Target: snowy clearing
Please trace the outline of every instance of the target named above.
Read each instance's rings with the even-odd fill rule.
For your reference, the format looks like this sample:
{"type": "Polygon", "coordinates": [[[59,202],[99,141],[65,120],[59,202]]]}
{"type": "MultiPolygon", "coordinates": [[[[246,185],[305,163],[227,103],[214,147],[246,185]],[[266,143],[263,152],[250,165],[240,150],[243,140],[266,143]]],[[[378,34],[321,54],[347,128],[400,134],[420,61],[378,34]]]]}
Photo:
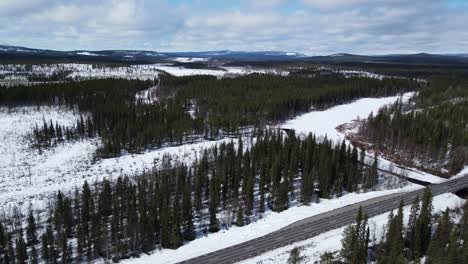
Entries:
{"type": "MultiPolygon", "coordinates": [[[[284,128],[293,129],[298,133],[308,134],[309,133],[313,133],[317,136],[326,137],[335,141],[336,142],[340,142],[345,139],[344,135],[336,130],[336,127],[342,124],[351,122],[353,120],[367,117],[372,112],[376,113],[383,106],[393,103],[401,97],[399,96],[389,96],[391,97],[373,98],[362,98],[347,104],[338,105],[322,111],[313,111],[299,116],[282,124],[280,127],[284,128]]],[[[410,92],[402,95],[403,101],[407,100],[413,96],[415,92],[410,92]]]]}
{"type": "MultiPolygon", "coordinates": [[[[280,127],[284,128],[293,129],[298,133],[306,134],[313,133],[319,137],[325,137],[336,142],[340,142],[345,140],[347,144],[351,143],[345,139],[345,135],[336,129],[340,125],[364,118],[367,118],[371,112],[376,113],[381,107],[396,102],[399,98],[404,102],[408,101],[416,93],[412,92],[408,92],[400,96],[396,96],[377,98],[363,98],[350,103],[336,106],[323,111],[314,111],[299,116],[282,124],[280,127]]],[[[445,179],[428,173],[422,172],[418,170],[406,168],[402,168],[391,162],[381,157],[378,157],[378,167],[389,171],[392,167],[398,174],[406,174],[407,177],[433,183],[445,181],[445,179]]],[[[366,154],[366,161],[372,162],[373,157],[373,153],[368,151],[366,154]]]]}
{"type": "MultiPolygon", "coordinates": [[[[278,71],[274,69],[260,69],[248,67],[222,67],[218,69],[193,69],[176,66],[170,63],[147,64],[113,67],[101,65],[72,63],[61,63],[59,64],[39,64],[35,65],[9,64],[0,65],[0,74],[7,75],[7,79],[0,80],[0,84],[6,85],[25,84],[32,83],[26,78],[34,76],[50,77],[56,74],[61,74],[66,73],[64,77],[81,80],[85,79],[106,78],[121,78],[130,79],[151,80],[157,78],[160,71],[164,71],[175,76],[210,75],[221,77],[231,75],[242,75],[254,73],[274,74],[285,75],[290,73],[286,71],[278,71]]],[[[176,58],[183,62],[189,62],[189,58],[176,58]]],[[[202,60],[195,58],[191,58],[193,62],[202,60]]]]}
{"type": "MultiPolygon", "coordinates": [[[[300,263],[315,263],[316,261],[320,261],[320,255],[327,251],[333,252],[339,250],[341,247],[342,232],[346,228],[344,227],[338,229],[332,230],[310,239],[268,252],[257,257],[240,262],[243,264],[249,264],[260,263],[264,264],[271,263],[286,263],[291,250],[296,247],[304,247],[301,251],[301,256],[305,256],[304,262],[300,263]]],[[[465,201],[454,194],[448,193],[436,196],[433,198],[434,212],[441,212],[447,208],[454,209],[462,206],[465,201]]],[[[387,224],[389,212],[384,214],[378,215],[369,219],[369,226],[371,230],[371,239],[375,238],[379,239],[382,235],[385,225],[387,224]]],[[[409,218],[410,206],[404,206],[404,222],[407,223],[409,218]]]]}
{"type": "Polygon", "coordinates": [[[202,150],[221,142],[230,141],[230,139],[215,141],[209,141],[164,148],[139,154],[127,155],[115,158],[95,160],[94,153],[101,143],[99,139],[85,140],[60,144],[39,154],[38,150],[30,149],[27,134],[31,132],[36,123],[42,125],[43,119],[55,121],[66,126],[74,125],[79,115],[71,111],[65,111],[57,108],[43,107],[38,110],[34,107],[20,107],[11,112],[5,108],[0,108],[0,136],[1,140],[0,151],[2,155],[0,162],[0,207],[6,213],[11,212],[15,206],[23,210],[27,209],[31,202],[36,210],[43,210],[49,197],[59,190],[66,192],[72,190],[76,187],[81,187],[85,180],[92,182],[106,178],[111,179],[123,175],[132,176],[150,170],[154,165],[158,165],[164,154],[168,153],[173,159],[182,162],[192,162],[202,150]]]}
{"type": "Polygon", "coordinates": [[[173,61],[182,62],[182,63],[199,62],[207,61],[210,59],[208,58],[204,58],[188,57],[175,57],[177,58],[172,58],[173,61]]]}

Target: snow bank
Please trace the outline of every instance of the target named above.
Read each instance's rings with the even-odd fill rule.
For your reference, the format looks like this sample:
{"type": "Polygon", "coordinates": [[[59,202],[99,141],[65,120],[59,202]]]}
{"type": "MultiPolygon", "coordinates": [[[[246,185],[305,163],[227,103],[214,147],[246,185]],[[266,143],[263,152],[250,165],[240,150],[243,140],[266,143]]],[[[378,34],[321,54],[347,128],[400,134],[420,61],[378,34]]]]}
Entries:
{"type": "MultiPolygon", "coordinates": [[[[270,263],[286,263],[291,250],[296,247],[304,247],[301,251],[301,256],[305,257],[304,262],[300,263],[315,263],[316,261],[320,261],[320,255],[329,250],[331,252],[339,250],[341,246],[342,233],[345,227],[343,227],[319,235],[313,238],[306,240],[281,248],[271,251],[251,259],[240,262],[241,264],[261,263],[265,264],[270,263]]],[[[454,194],[447,193],[437,196],[435,196],[433,202],[434,208],[434,212],[440,212],[448,208],[453,209],[462,206],[465,201],[454,194]]],[[[378,215],[369,219],[369,226],[371,230],[371,239],[379,239],[382,235],[384,228],[387,223],[389,212],[384,214],[378,215]]],[[[405,223],[407,223],[409,216],[411,206],[405,206],[404,211],[405,223]]]]}

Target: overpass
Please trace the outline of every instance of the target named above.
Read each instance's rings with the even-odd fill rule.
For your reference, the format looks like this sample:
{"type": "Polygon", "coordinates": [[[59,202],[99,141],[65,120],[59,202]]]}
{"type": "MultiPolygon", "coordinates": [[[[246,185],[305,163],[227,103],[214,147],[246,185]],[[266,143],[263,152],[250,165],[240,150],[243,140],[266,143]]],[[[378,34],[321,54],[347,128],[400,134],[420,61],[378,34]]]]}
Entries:
{"type": "MultiPolygon", "coordinates": [[[[266,252],[317,236],[322,233],[354,223],[359,207],[362,207],[363,211],[370,217],[385,213],[391,210],[398,208],[401,201],[406,205],[410,205],[418,195],[421,199],[425,188],[422,188],[417,190],[386,195],[374,198],[323,213],[297,221],[283,228],[263,236],[238,244],[212,252],[190,259],[180,262],[186,264],[193,264],[197,263],[204,264],[234,263],[251,258],[266,252]]],[[[430,185],[434,196],[446,193],[458,191],[468,187],[468,174],[439,183],[430,185]]]]}

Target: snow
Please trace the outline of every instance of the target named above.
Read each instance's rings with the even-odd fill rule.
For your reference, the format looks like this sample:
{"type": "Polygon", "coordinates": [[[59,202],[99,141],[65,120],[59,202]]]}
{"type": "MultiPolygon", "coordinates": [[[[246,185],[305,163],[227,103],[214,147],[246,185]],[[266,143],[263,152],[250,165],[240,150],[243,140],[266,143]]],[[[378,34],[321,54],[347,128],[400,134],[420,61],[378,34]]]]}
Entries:
{"type": "Polygon", "coordinates": [[[225,74],[226,72],[222,70],[202,69],[192,69],[181,67],[175,67],[170,65],[160,64],[151,65],[156,69],[164,71],[172,75],[176,76],[180,76],[201,75],[208,75],[221,76],[225,74]]]}
{"type": "Polygon", "coordinates": [[[280,213],[270,211],[265,214],[262,219],[245,226],[241,227],[234,226],[227,230],[223,230],[217,233],[210,234],[187,243],[183,246],[175,250],[168,249],[158,250],[149,255],[143,255],[138,258],[120,261],[123,263],[174,263],[201,255],[230,246],[265,235],[273,231],[278,230],[296,221],[351,204],[359,202],[380,196],[398,192],[403,192],[417,189],[422,187],[410,184],[402,188],[398,188],[390,190],[383,190],[357,194],[358,193],[349,193],[337,199],[323,199],[318,203],[307,206],[296,206],[280,213]]]}
{"type": "MultiPolygon", "coordinates": [[[[0,74],[7,74],[9,78],[0,80],[0,85],[31,84],[26,77],[34,75],[41,75],[48,77],[59,72],[71,72],[66,76],[69,78],[78,79],[117,78],[151,80],[157,78],[160,71],[164,71],[175,76],[208,75],[223,77],[229,75],[242,75],[254,73],[275,74],[286,75],[290,73],[286,71],[279,71],[272,69],[263,69],[247,67],[222,67],[218,69],[193,69],[182,67],[177,67],[170,63],[160,64],[153,64],[133,65],[117,67],[112,67],[101,65],[84,64],[74,63],[62,63],[58,64],[39,64],[30,66],[19,64],[4,64],[0,65],[0,74]]],[[[100,55],[87,52],[78,52],[82,55],[95,56],[100,56],[100,55]]],[[[201,61],[200,58],[191,58],[192,61],[201,61]]],[[[182,61],[190,59],[190,58],[177,58],[182,61]]]]}
{"type": "MultiPolygon", "coordinates": [[[[385,78],[392,78],[389,76],[387,76],[370,72],[365,71],[353,70],[341,70],[336,72],[343,74],[346,77],[363,77],[377,79],[381,80],[385,78]]],[[[342,55],[337,55],[340,56],[344,56],[342,55]]]]}
{"type": "MultiPolygon", "coordinates": [[[[293,129],[298,133],[308,134],[309,133],[313,133],[317,136],[326,137],[335,141],[336,142],[340,142],[345,139],[344,135],[336,130],[336,127],[342,124],[351,122],[353,119],[366,118],[372,112],[376,113],[382,106],[393,103],[401,96],[389,96],[391,97],[373,98],[363,98],[347,104],[340,105],[321,111],[313,111],[299,116],[282,124],[281,128],[293,129]]],[[[407,100],[415,93],[409,92],[402,95],[403,100],[407,100]]]]}
{"type": "Polygon", "coordinates": [[[186,57],[179,57],[171,59],[178,62],[186,63],[195,62],[200,62],[207,61],[210,59],[208,58],[202,58],[186,57]]]}
{"type": "MultiPolygon", "coordinates": [[[[316,261],[320,261],[320,255],[327,251],[331,252],[339,250],[341,247],[342,234],[345,227],[341,227],[321,234],[313,238],[289,245],[266,253],[251,259],[240,262],[240,264],[249,264],[260,263],[264,264],[273,263],[286,263],[291,250],[296,247],[303,247],[300,255],[305,257],[304,262],[300,263],[315,263],[316,261]]],[[[440,212],[448,208],[453,209],[461,207],[465,201],[452,193],[447,193],[433,197],[434,213],[440,212]]],[[[379,239],[384,231],[384,228],[387,223],[389,212],[378,215],[369,219],[369,225],[371,232],[371,239],[375,238],[379,239]]],[[[404,222],[407,223],[411,206],[404,206],[404,222]]]]}
{"type": "MultiPolygon", "coordinates": [[[[413,184],[409,184],[401,188],[382,190],[395,185],[386,186],[386,184],[380,184],[381,190],[364,193],[355,193],[347,194],[339,198],[328,200],[322,199],[320,203],[307,206],[294,206],[281,213],[267,212],[262,219],[243,227],[232,227],[228,230],[223,230],[214,234],[210,234],[206,237],[199,238],[187,244],[176,250],[165,249],[139,258],[123,261],[130,263],[172,263],[195,257],[210,252],[243,242],[269,233],[284,227],[296,221],[324,212],[379,196],[387,194],[412,190],[423,187],[413,184]]],[[[366,117],[373,111],[376,112],[381,107],[387,104],[394,102],[400,97],[397,96],[378,98],[366,98],[355,101],[349,104],[341,105],[322,111],[315,111],[298,117],[285,123],[280,127],[294,129],[301,133],[307,133],[312,132],[319,136],[330,138],[338,142],[344,139],[344,135],[340,134],[335,128],[339,125],[349,122],[359,116],[366,117]]],[[[379,159],[379,167],[387,169],[391,166],[396,166],[395,164],[379,159]]],[[[402,96],[403,100],[408,100],[414,93],[407,93],[402,96]]],[[[421,172],[408,171],[407,173],[411,178],[414,174],[418,174],[421,172]]],[[[407,171],[404,167],[397,172],[407,171]]],[[[336,231],[336,234],[340,235],[342,231],[336,231]]],[[[434,180],[440,181],[441,179],[437,177],[434,180]]]]}
{"type": "MultiPolygon", "coordinates": [[[[409,92],[400,96],[396,96],[377,98],[363,98],[347,104],[340,105],[321,111],[313,111],[299,116],[282,124],[280,127],[284,128],[293,129],[300,134],[314,133],[317,137],[321,137],[333,140],[335,142],[340,142],[344,140],[350,145],[349,141],[345,139],[345,135],[335,129],[340,125],[351,122],[354,120],[362,118],[367,118],[371,112],[376,113],[381,107],[396,102],[399,98],[404,102],[409,100],[415,93],[409,92]]],[[[387,170],[393,168],[398,174],[406,174],[407,177],[432,183],[446,181],[443,178],[427,173],[415,169],[401,168],[394,163],[386,159],[378,156],[378,164],[379,168],[387,170]]],[[[373,160],[373,153],[367,150],[366,155],[366,161],[370,164],[373,160]]]]}
{"type": "Polygon", "coordinates": [[[0,208],[6,213],[11,212],[14,207],[19,207],[23,211],[27,209],[30,201],[38,211],[45,209],[49,197],[59,190],[65,192],[70,191],[77,187],[81,187],[84,181],[93,182],[107,178],[112,180],[121,175],[133,176],[149,170],[155,165],[158,166],[164,154],[168,153],[173,160],[189,163],[194,161],[201,151],[221,142],[227,142],[231,139],[215,141],[205,141],[180,146],[163,148],[138,154],[126,155],[119,157],[100,160],[95,160],[94,156],[95,152],[101,145],[100,139],[84,140],[60,144],[53,148],[45,150],[41,153],[29,147],[29,141],[26,137],[32,130],[36,123],[41,127],[44,117],[47,122],[51,120],[66,126],[73,126],[79,116],[76,112],[41,106],[40,111],[34,107],[20,107],[11,112],[5,108],[0,108],[0,152],[3,156],[0,160],[0,208]]]}
{"type": "Polygon", "coordinates": [[[98,54],[87,52],[77,52],[76,54],[80,55],[91,56],[103,56],[98,54]]]}

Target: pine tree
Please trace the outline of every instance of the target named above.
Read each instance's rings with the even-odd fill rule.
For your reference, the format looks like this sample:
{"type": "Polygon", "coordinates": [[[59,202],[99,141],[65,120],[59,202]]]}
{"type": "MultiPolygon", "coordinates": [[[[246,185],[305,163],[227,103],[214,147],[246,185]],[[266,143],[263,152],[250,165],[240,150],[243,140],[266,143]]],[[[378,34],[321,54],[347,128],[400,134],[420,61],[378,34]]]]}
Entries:
{"type": "Polygon", "coordinates": [[[455,230],[451,232],[448,244],[447,250],[446,259],[443,263],[450,264],[454,264],[463,263],[460,257],[459,256],[459,249],[460,247],[457,240],[458,240],[458,234],[457,234],[459,230],[455,230]]]}
{"type": "Polygon", "coordinates": [[[18,236],[16,240],[16,257],[17,261],[19,264],[23,264],[27,262],[28,256],[27,251],[26,244],[23,237],[23,230],[20,228],[18,231],[18,236]]]}
{"type": "Polygon", "coordinates": [[[16,261],[15,256],[15,249],[12,242],[12,238],[10,234],[6,234],[6,243],[7,247],[5,259],[6,259],[5,263],[8,263],[15,264],[16,261]]]}
{"type": "Polygon", "coordinates": [[[35,245],[32,245],[31,248],[31,264],[38,264],[39,262],[38,255],[35,245]]]}
{"type": "Polygon", "coordinates": [[[342,235],[341,246],[340,255],[342,259],[343,259],[345,263],[351,263],[353,252],[353,251],[356,247],[356,241],[357,243],[356,234],[356,229],[355,225],[348,225],[344,230],[342,235]]]}
{"type": "Polygon", "coordinates": [[[186,181],[184,187],[183,199],[182,208],[182,214],[183,220],[182,224],[183,228],[182,234],[183,232],[183,239],[187,241],[191,241],[191,240],[195,239],[195,234],[193,221],[192,200],[192,194],[191,189],[190,176],[189,176],[186,181]]]}
{"type": "Polygon", "coordinates": [[[7,251],[7,240],[6,242],[7,236],[6,231],[3,226],[2,222],[0,220],[0,262],[5,262],[7,251]]]}
{"type": "Polygon", "coordinates": [[[418,248],[417,251],[419,254],[418,258],[422,257],[426,252],[428,247],[431,240],[432,226],[431,222],[432,212],[432,193],[430,187],[426,187],[423,196],[422,204],[419,216],[417,222],[417,228],[415,236],[415,240],[418,248]]]}
{"type": "Polygon", "coordinates": [[[37,244],[38,240],[37,239],[37,233],[35,219],[33,214],[32,209],[30,209],[28,214],[27,223],[28,223],[26,231],[27,242],[28,243],[26,244],[31,246],[37,244]]]}
{"type": "Polygon", "coordinates": [[[419,249],[416,240],[417,240],[416,235],[418,232],[417,230],[418,226],[417,222],[419,217],[420,205],[419,196],[416,196],[415,200],[414,200],[410,210],[408,229],[406,236],[406,238],[408,242],[409,253],[410,253],[409,257],[410,259],[414,259],[415,257],[419,257],[419,253],[416,251],[419,249]]]}
{"type": "Polygon", "coordinates": [[[446,245],[448,244],[450,237],[451,224],[449,214],[448,208],[439,219],[437,225],[435,233],[432,238],[429,245],[429,249],[427,253],[426,263],[430,264],[435,263],[444,263],[446,256],[446,245]]]}
{"type": "Polygon", "coordinates": [[[237,214],[236,225],[240,227],[243,226],[244,226],[244,215],[242,207],[240,206],[237,211],[237,214]]]}
{"type": "Polygon", "coordinates": [[[298,264],[300,263],[302,259],[300,255],[300,251],[299,248],[296,247],[292,249],[290,255],[288,259],[288,264],[298,264]]]}

